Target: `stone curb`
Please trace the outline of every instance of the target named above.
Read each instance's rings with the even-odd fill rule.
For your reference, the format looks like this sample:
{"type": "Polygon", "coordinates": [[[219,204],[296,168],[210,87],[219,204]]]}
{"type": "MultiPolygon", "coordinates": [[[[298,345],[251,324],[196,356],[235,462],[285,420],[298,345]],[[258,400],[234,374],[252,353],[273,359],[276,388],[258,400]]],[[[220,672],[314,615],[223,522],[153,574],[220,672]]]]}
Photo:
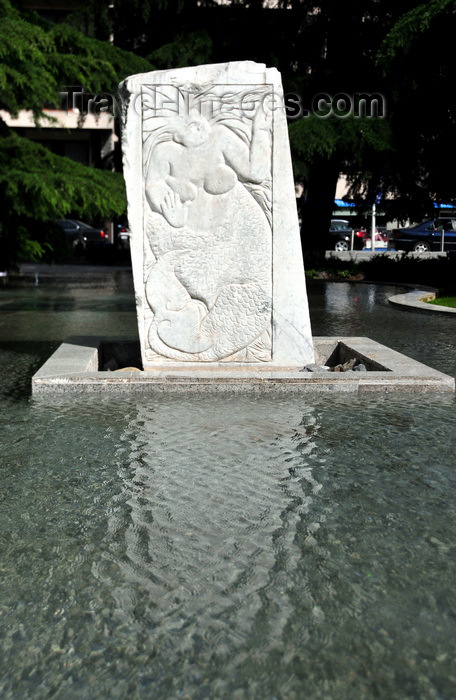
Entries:
{"type": "MultiPolygon", "coordinates": [[[[356,358],[367,367],[368,372],[346,372],[336,373],[323,370],[314,372],[302,372],[300,367],[271,366],[265,367],[260,364],[236,365],[219,363],[202,369],[199,365],[179,365],[167,364],[148,371],[128,367],[118,372],[99,371],[100,357],[104,354],[103,347],[107,343],[100,337],[73,336],[64,342],[32,378],[32,392],[34,396],[45,395],[49,392],[63,393],[95,391],[204,392],[208,391],[275,392],[335,392],[354,393],[399,391],[403,392],[426,391],[455,392],[455,379],[366,337],[314,337],[316,364],[333,366],[350,358],[356,358]]],[[[123,352],[131,341],[109,339],[111,350],[116,349],[123,352]]]]}
{"type": "Polygon", "coordinates": [[[437,290],[431,291],[426,291],[415,289],[413,291],[402,294],[395,295],[388,298],[388,302],[393,305],[402,307],[407,309],[442,314],[456,314],[456,309],[448,307],[432,305],[425,302],[424,300],[429,300],[437,298],[437,290]]]}

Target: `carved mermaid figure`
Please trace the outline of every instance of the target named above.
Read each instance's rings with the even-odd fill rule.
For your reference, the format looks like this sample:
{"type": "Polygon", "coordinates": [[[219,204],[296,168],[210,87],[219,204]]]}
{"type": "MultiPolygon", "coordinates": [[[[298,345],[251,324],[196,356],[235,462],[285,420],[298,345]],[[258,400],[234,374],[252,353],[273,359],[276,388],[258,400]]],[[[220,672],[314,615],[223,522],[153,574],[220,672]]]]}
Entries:
{"type": "Polygon", "coordinates": [[[264,195],[270,185],[271,171],[271,134],[267,116],[259,105],[252,120],[248,139],[244,139],[222,122],[212,124],[200,114],[192,113],[167,124],[166,133],[150,148],[146,162],[145,196],[149,207],[145,220],[146,232],[153,258],[146,277],[146,297],[153,315],[148,332],[149,347],[154,354],[177,361],[265,361],[270,359],[271,293],[271,238],[270,213],[264,195]]]}

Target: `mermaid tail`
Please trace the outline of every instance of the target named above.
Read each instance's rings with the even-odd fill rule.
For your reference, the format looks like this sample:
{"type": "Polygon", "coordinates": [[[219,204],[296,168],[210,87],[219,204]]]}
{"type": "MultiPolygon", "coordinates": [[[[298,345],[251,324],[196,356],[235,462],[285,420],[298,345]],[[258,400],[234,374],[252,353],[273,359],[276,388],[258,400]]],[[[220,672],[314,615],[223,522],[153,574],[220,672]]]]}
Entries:
{"type": "Polygon", "coordinates": [[[154,266],[149,275],[146,287],[147,298],[155,315],[150,326],[148,337],[151,349],[155,352],[168,358],[180,361],[215,361],[224,359],[246,347],[261,335],[270,322],[271,314],[270,299],[258,283],[252,282],[244,284],[231,283],[221,289],[210,311],[205,303],[191,298],[184,286],[179,281],[174,270],[180,256],[178,251],[173,251],[164,255],[154,266]]]}

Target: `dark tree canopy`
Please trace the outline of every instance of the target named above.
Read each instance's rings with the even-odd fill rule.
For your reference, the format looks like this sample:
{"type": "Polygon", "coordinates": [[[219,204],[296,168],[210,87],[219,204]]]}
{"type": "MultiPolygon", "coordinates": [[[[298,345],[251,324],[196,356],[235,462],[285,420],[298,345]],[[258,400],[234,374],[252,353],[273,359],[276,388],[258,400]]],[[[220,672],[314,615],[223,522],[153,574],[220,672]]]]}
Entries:
{"type": "Polygon", "coordinates": [[[262,1],[236,0],[224,3],[191,0],[152,2],[115,3],[111,20],[116,43],[146,57],[158,68],[242,59],[258,60],[277,67],[282,73],[286,91],[300,96],[303,106],[310,107],[315,96],[321,93],[353,96],[358,93],[379,94],[384,97],[385,113],[382,119],[351,116],[306,117],[290,123],[290,130],[296,174],[306,187],[310,230],[327,230],[337,177],[344,173],[351,183],[353,198],[370,203],[379,190],[395,195],[390,215],[419,217],[438,199],[452,200],[455,196],[453,185],[442,173],[439,149],[448,139],[454,124],[453,92],[450,88],[450,55],[455,26],[455,0],[432,0],[417,6],[416,0],[322,0],[318,3],[308,0],[279,1],[272,10],[262,1]],[[431,101],[435,109],[427,108],[431,101]]]}
{"type": "Polygon", "coordinates": [[[409,210],[419,212],[427,202],[452,202],[456,200],[456,187],[447,165],[453,163],[456,156],[455,134],[456,124],[456,95],[452,87],[454,37],[456,30],[456,0],[434,0],[416,7],[397,22],[382,44],[377,60],[378,66],[387,80],[390,99],[390,112],[392,156],[385,161],[383,171],[384,187],[395,195],[400,213],[407,214],[409,210]]]}

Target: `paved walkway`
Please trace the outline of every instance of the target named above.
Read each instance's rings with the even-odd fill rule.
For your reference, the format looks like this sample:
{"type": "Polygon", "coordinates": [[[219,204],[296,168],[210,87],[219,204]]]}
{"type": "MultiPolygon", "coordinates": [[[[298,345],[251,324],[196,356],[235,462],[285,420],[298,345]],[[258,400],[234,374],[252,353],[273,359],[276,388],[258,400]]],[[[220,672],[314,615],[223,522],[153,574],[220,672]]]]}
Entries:
{"type": "Polygon", "coordinates": [[[53,264],[25,263],[20,265],[19,271],[15,272],[3,273],[0,276],[0,284],[17,286],[46,283],[55,284],[73,283],[80,281],[83,283],[90,283],[105,282],[109,279],[119,275],[126,276],[132,276],[131,266],[100,265],[82,264],[53,264]]]}
{"type": "Polygon", "coordinates": [[[2,274],[0,278],[0,285],[9,287],[37,285],[55,285],[78,284],[98,286],[107,284],[120,278],[129,284],[133,284],[131,266],[100,265],[82,264],[51,264],[25,263],[20,265],[19,271],[2,274]]]}
{"type": "Polygon", "coordinates": [[[416,310],[433,313],[456,314],[456,309],[454,308],[442,306],[426,303],[426,300],[436,299],[437,295],[436,291],[425,291],[415,289],[415,290],[405,293],[392,296],[388,298],[388,302],[394,305],[403,307],[412,310],[416,310]]]}
{"type": "Polygon", "coordinates": [[[60,277],[66,274],[71,276],[78,275],[88,275],[113,273],[117,271],[126,271],[131,270],[131,266],[116,266],[81,264],[51,264],[29,263],[20,264],[20,275],[33,276],[37,274],[44,277],[49,277],[56,276],[60,277]]]}
{"type": "MultiPolygon", "coordinates": [[[[363,260],[368,260],[375,256],[381,255],[390,258],[400,258],[406,254],[404,251],[396,251],[381,249],[376,249],[373,253],[369,250],[340,252],[338,251],[326,251],[326,258],[332,259],[330,258],[348,261],[352,260],[356,261],[363,260]]],[[[406,255],[413,258],[428,259],[443,257],[447,257],[447,252],[433,252],[421,253],[411,252],[406,255]]]]}

